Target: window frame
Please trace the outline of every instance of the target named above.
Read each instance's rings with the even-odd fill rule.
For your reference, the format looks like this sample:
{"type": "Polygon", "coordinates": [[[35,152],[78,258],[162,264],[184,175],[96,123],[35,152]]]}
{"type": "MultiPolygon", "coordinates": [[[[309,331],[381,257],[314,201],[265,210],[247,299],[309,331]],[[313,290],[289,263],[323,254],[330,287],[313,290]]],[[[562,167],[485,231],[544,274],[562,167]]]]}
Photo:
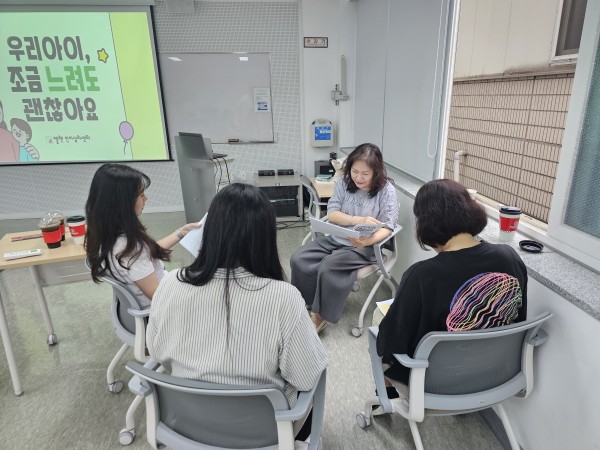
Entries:
{"type": "Polygon", "coordinates": [[[571,187],[571,183],[581,140],[582,130],[589,98],[596,55],[600,41],[600,2],[589,2],[587,7],[578,59],[577,69],[574,78],[562,149],[557,170],[554,193],[550,208],[547,235],[550,239],[549,246],[554,245],[560,252],[572,257],[596,271],[600,271],[600,239],[565,224],[564,220],[571,187]]]}
{"type": "Polygon", "coordinates": [[[563,55],[557,55],[561,26],[564,16],[563,12],[564,6],[566,2],[570,3],[576,0],[559,0],[556,17],[553,40],[551,48],[550,65],[554,65],[573,64],[577,62],[579,53],[580,52],[563,55]]]}

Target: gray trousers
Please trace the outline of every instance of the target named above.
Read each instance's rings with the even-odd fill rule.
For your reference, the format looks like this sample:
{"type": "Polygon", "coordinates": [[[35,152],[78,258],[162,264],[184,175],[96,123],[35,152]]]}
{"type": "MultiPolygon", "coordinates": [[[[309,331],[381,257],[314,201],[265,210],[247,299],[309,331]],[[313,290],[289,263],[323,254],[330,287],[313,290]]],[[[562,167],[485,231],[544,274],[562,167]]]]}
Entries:
{"type": "Polygon", "coordinates": [[[291,283],[299,290],[307,305],[312,305],[312,311],[319,314],[324,319],[329,322],[336,323],[340,320],[347,298],[356,279],[358,269],[376,262],[373,246],[361,249],[351,246],[345,246],[339,243],[329,236],[324,236],[303,246],[294,253],[290,259],[291,271],[291,283]]]}

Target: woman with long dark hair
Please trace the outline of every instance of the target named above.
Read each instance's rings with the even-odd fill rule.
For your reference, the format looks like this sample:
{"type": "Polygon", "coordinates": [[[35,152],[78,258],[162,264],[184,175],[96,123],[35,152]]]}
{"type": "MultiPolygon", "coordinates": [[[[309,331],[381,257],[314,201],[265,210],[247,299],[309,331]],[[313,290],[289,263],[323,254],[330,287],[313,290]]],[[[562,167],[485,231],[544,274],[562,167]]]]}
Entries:
{"type": "Polygon", "coordinates": [[[197,224],[187,224],[157,242],[148,235],[139,219],[148,198],[145,192],[150,185],[150,178],[142,172],[124,164],[115,164],[109,163],[99,167],[93,178],[85,208],[87,225],[86,235],[84,244],[91,269],[92,280],[98,282],[99,278],[107,274],[128,285],[137,296],[143,306],[148,306],[165,272],[163,262],[169,261],[170,249],[184,237],[197,224]]]}
{"type": "Polygon", "coordinates": [[[387,176],[381,153],[378,147],[372,144],[361,144],[345,160],[343,178],[336,183],[333,194],[328,203],[328,218],[331,223],[350,228],[360,224],[380,224],[384,226],[367,237],[344,239],[331,236],[325,236],[306,244],[294,253],[291,258],[291,283],[300,290],[307,305],[311,305],[312,309],[311,317],[317,330],[321,331],[328,322],[337,323],[341,317],[345,303],[360,268],[376,262],[373,245],[387,238],[396,225],[399,206],[395,189],[387,176]]]}
{"type": "Polygon", "coordinates": [[[297,289],[285,281],[277,250],[275,213],[264,192],[251,185],[235,183],[224,188],[212,200],[204,227],[202,244],[198,257],[191,265],[166,276],[154,295],[147,332],[147,345],[151,356],[162,364],[173,376],[215,383],[252,386],[268,384],[275,384],[283,389],[291,406],[296,402],[298,392],[313,389],[327,363],[325,351],[311,323],[301,296],[297,289]]]}

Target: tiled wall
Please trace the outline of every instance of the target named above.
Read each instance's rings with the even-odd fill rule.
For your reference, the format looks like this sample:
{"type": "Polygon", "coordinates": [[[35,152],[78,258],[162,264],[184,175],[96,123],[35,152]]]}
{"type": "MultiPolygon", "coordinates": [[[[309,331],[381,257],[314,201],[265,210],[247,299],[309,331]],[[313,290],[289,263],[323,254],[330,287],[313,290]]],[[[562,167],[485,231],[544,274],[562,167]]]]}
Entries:
{"type": "Polygon", "coordinates": [[[482,195],[507,205],[515,205],[521,207],[524,213],[547,223],[574,73],[552,75],[460,81],[454,82],[451,106],[449,131],[446,156],[445,176],[453,179],[453,156],[456,151],[465,150],[469,154],[461,158],[460,171],[460,182],[467,187],[475,189],[482,195]]]}
{"type": "MultiPolygon", "coordinates": [[[[235,158],[232,168],[246,173],[249,180],[258,168],[290,168],[301,171],[300,67],[298,13],[298,4],[294,2],[215,2],[195,1],[195,14],[180,14],[168,13],[165,0],[157,0],[154,10],[155,30],[159,52],[227,52],[240,51],[269,52],[271,56],[273,112],[276,144],[238,145],[234,146],[214,145],[216,152],[226,153],[235,158]]],[[[93,174],[98,164],[64,165],[16,167],[0,167],[0,218],[33,217],[48,209],[58,209],[68,212],[82,210],[93,174]]],[[[132,165],[149,175],[152,180],[147,209],[182,210],[183,204],[176,162],[133,163],[132,165]]]]}

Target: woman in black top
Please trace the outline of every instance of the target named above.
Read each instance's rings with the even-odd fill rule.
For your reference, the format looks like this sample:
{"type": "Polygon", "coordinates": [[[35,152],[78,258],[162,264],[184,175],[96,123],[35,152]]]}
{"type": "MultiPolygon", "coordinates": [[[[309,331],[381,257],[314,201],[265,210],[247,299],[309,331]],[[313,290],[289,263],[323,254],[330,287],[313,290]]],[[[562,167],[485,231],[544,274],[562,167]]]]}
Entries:
{"type": "Polygon", "coordinates": [[[398,363],[391,355],[395,353],[413,355],[420,340],[428,333],[434,331],[461,331],[505,325],[526,320],[527,305],[527,276],[526,267],[516,252],[509,245],[495,245],[479,241],[474,237],[483,230],[488,222],[484,208],[471,198],[467,190],[459,183],[449,180],[435,180],[425,184],[416,195],[413,211],[416,217],[416,228],[417,240],[422,248],[431,247],[438,253],[436,257],[413,264],[404,274],[394,301],[379,327],[377,342],[377,351],[391,367],[385,371],[387,377],[408,384],[409,370],[398,363]]]}

